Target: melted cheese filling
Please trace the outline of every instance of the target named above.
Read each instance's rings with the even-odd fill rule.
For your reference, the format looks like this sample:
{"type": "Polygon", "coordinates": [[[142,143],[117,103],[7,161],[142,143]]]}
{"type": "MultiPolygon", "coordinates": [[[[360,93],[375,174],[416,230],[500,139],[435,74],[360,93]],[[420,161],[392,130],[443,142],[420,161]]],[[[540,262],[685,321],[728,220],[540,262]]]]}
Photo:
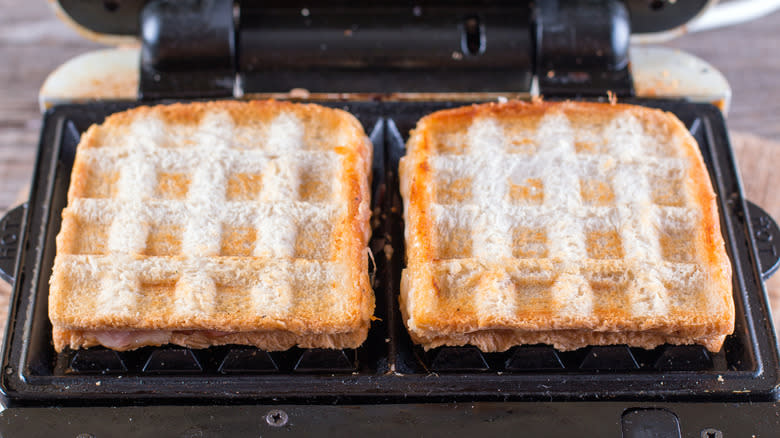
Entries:
{"type": "Polygon", "coordinates": [[[154,345],[162,345],[168,343],[173,335],[190,335],[196,333],[209,339],[214,339],[235,333],[236,332],[228,332],[212,330],[183,330],[179,331],[165,330],[144,330],[122,331],[97,330],[93,331],[84,331],[83,336],[89,340],[93,340],[106,347],[112,349],[126,349],[133,346],[154,345]]]}

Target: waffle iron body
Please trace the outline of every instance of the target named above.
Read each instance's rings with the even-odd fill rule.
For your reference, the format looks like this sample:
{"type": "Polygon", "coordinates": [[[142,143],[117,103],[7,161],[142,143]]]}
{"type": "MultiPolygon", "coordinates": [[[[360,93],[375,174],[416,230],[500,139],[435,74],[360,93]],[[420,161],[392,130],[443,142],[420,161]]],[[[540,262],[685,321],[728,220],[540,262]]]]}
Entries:
{"type": "MultiPolygon", "coordinates": [[[[610,17],[595,28],[585,27],[610,55],[602,63],[592,59],[588,77],[559,59],[582,44],[559,43],[541,28],[565,20],[584,21],[584,1],[579,10],[481,5],[431,6],[431,19],[413,27],[414,20],[425,18],[428,8],[403,12],[388,6],[380,9],[396,20],[406,13],[410,34],[426,39],[455,27],[461,56],[470,57],[465,67],[442,41],[424,49],[443,55],[424,61],[387,33],[385,20],[367,21],[368,43],[346,42],[331,59],[319,58],[303,42],[276,55],[268,54],[271,42],[288,42],[281,34],[287,27],[339,47],[328,30],[361,32],[345,22],[363,23],[366,11],[278,7],[265,10],[241,3],[241,19],[233,19],[233,4],[216,1],[191,4],[223,9],[230,5],[231,19],[214,25],[215,36],[227,31],[231,44],[203,43],[205,54],[170,50],[163,31],[156,37],[141,38],[138,101],[112,101],[59,105],[46,111],[29,203],[8,213],[0,225],[4,233],[0,266],[15,287],[4,351],[0,384],[7,409],[0,414],[0,434],[39,436],[54,431],[60,434],[187,436],[352,434],[504,434],[522,429],[532,436],[557,436],[591,430],[594,436],[682,436],[705,433],[770,435],[780,427],[778,354],[763,282],[777,264],[776,240],[780,235],[773,220],[744,198],[721,110],[709,104],[631,97],[634,90],[624,48],[612,38],[628,18],[621,2],[592,2],[610,17]],[[425,352],[411,342],[399,316],[397,300],[404,251],[402,214],[396,169],[409,131],[425,113],[489,99],[493,93],[525,97],[540,74],[548,78],[538,82],[544,96],[595,99],[617,89],[622,101],[673,111],[686,125],[699,144],[718,196],[722,230],[734,271],[736,330],[717,355],[695,346],[664,346],[651,350],[614,346],[560,352],[543,345],[517,347],[504,353],[485,354],[472,347],[440,348],[425,352]],[[166,346],[119,353],[101,348],[58,354],[52,349],[47,311],[47,286],[79,134],[112,113],[137,105],[197,98],[229,98],[241,94],[262,97],[291,87],[302,84],[314,93],[307,100],[348,110],[360,120],[375,146],[371,203],[375,217],[371,249],[377,256],[373,274],[379,320],[373,323],[365,345],[355,350],[294,350],[270,353],[238,345],[196,350],[166,346]],[[485,66],[478,59],[490,46],[491,24],[499,22],[495,45],[523,56],[486,55],[485,66]],[[518,37],[509,35],[509,23],[525,20],[518,37]],[[351,69],[344,63],[351,57],[371,61],[351,69]],[[377,56],[376,41],[390,41],[386,53],[377,56]],[[305,21],[320,14],[331,17],[321,23],[305,21]],[[548,76],[553,61],[562,67],[548,76]],[[186,69],[197,70],[187,82],[186,69]],[[483,80],[495,71],[493,83],[483,80]],[[204,62],[182,62],[193,57],[204,62]]],[[[140,6],[141,26],[170,26],[167,20],[186,15],[165,1],[140,6]]]]}

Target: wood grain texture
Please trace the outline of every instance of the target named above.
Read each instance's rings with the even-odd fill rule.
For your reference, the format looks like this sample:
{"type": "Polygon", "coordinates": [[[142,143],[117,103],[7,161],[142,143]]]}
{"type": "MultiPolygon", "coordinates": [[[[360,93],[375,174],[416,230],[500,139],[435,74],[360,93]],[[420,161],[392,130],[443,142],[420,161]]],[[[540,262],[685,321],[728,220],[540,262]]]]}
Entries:
{"type": "MultiPolygon", "coordinates": [[[[753,22],[719,30],[684,36],[666,44],[703,58],[723,72],[733,88],[734,95],[728,122],[740,165],[748,197],[766,209],[776,218],[780,218],[780,194],[774,191],[780,181],[773,167],[780,157],[780,50],[780,12],[753,22]],[[735,132],[748,132],[753,135],[742,135],[735,132]]],[[[0,0],[0,60],[0,128],[0,211],[5,211],[15,203],[20,195],[25,200],[32,171],[41,125],[41,115],[38,108],[37,93],[47,74],[71,57],[102,46],[84,39],[57,19],[45,0],[26,1],[0,0]]],[[[780,315],[780,274],[768,282],[776,315],[780,315]]],[[[4,285],[0,289],[0,320],[5,320],[9,287],[4,285]]]]}
{"type": "MultiPolygon", "coordinates": [[[[730,136],[732,144],[741,173],[745,195],[750,200],[760,206],[776,220],[780,220],[780,193],[775,189],[780,187],[780,174],[775,167],[780,163],[780,142],[775,142],[750,134],[732,132],[730,136]]],[[[776,332],[780,335],[780,274],[776,274],[765,283],[773,313],[773,318],[776,332]]]]}
{"type": "Polygon", "coordinates": [[[709,62],[724,74],[732,88],[733,94],[731,110],[728,117],[729,126],[732,130],[752,133],[776,141],[780,141],[780,52],[780,11],[761,19],[735,26],[684,36],[666,44],[695,55],[709,62]]]}

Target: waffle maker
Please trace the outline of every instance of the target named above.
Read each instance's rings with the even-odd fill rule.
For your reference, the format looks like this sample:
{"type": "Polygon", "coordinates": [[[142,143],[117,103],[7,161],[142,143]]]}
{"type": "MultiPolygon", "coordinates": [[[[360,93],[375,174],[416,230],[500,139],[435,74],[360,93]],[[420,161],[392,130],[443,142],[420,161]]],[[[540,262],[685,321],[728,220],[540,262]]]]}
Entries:
{"type": "Polygon", "coordinates": [[[90,38],[123,47],[93,52],[69,61],[49,76],[40,93],[44,122],[29,202],[7,213],[0,223],[0,271],[15,287],[2,355],[0,436],[162,436],[459,435],[678,437],[776,436],[780,427],[780,364],[763,281],[777,268],[779,229],[768,215],[744,198],[722,114],[730,100],[729,86],[717,70],[695,57],[666,49],[630,45],[679,28],[713,3],[709,1],[584,0],[561,2],[436,2],[375,4],[230,0],[58,0],[52,4],[60,16],[90,38]],[[425,352],[411,342],[401,322],[397,301],[404,250],[402,217],[396,170],[408,132],[420,117],[435,110],[503,98],[606,99],[608,94],[621,101],[673,111],[697,139],[717,193],[723,233],[734,270],[736,329],[717,355],[697,346],[662,346],[652,350],[604,345],[564,353],[544,345],[517,347],[503,353],[482,353],[474,347],[444,347],[425,352]],[[378,305],[367,342],[356,350],[297,349],[270,353],[240,345],[198,350],[166,346],[119,353],[101,348],[55,353],[47,313],[47,289],[76,146],[83,130],[112,113],[141,104],[195,99],[272,98],[312,101],[350,111],[362,122],[374,145],[372,276],[378,305]]]}

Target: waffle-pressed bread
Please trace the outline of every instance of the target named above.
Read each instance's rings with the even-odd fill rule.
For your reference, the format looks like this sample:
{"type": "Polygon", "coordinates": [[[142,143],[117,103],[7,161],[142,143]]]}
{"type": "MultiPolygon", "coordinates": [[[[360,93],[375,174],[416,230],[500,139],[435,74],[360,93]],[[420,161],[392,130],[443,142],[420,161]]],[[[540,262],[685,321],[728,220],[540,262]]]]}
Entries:
{"type": "Polygon", "coordinates": [[[472,106],[437,112],[420,120],[407,143],[407,154],[400,163],[401,191],[404,201],[407,264],[402,276],[400,303],[403,319],[414,341],[427,348],[473,344],[485,351],[503,351],[515,345],[545,343],[565,351],[589,345],[618,344],[649,348],[662,344],[701,344],[717,352],[734,326],[731,267],[722,238],[715,195],[697,143],[676,116],[659,110],[629,105],[588,103],[508,102],[472,106]]]}
{"type": "Polygon", "coordinates": [[[102,345],[118,350],[171,343],[192,347],[226,344],[250,344],[270,351],[293,347],[355,348],[365,340],[375,302],[368,278],[367,245],[369,234],[369,182],[372,148],[359,122],[347,112],[318,106],[269,101],[243,102],[223,101],[136,108],[109,116],[103,124],[90,126],[78,145],[50,283],[49,310],[56,350],[102,345]]]}

